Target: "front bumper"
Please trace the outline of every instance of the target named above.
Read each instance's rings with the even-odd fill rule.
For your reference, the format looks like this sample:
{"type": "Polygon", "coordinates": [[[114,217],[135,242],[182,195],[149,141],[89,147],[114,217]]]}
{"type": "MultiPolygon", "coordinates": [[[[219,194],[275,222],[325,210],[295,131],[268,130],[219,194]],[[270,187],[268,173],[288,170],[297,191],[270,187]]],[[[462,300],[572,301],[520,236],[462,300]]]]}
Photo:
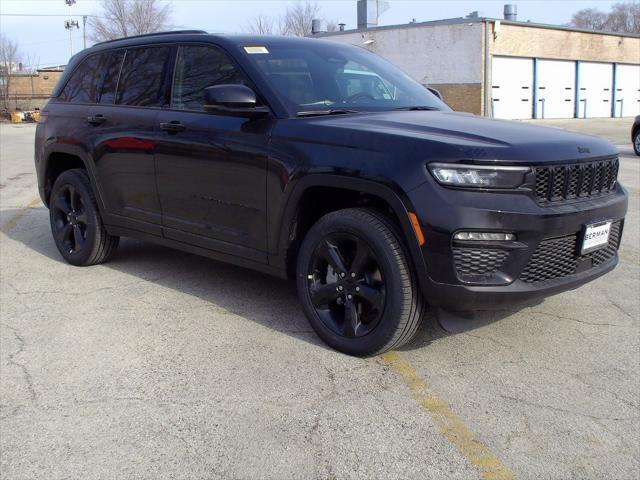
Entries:
{"type": "Polygon", "coordinates": [[[498,309],[508,305],[526,302],[576,288],[612,270],[618,262],[617,251],[621,238],[627,206],[627,194],[619,184],[609,194],[555,206],[539,206],[531,196],[519,193],[492,193],[445,189],[432,180],[410,192],[409,198],[421,222],[426,241],[421,251],[426,273],[420,280],[423,292],[431,305],[453,310],[498,309]],[[612,219],[617,233],[611,239],[606,251],[596,254],[581,255],[582,234],[586,225],[612,219]],[[453,234],[459,230],[472,230],[516,233],[517,242],[453,242],[453,234]]]}

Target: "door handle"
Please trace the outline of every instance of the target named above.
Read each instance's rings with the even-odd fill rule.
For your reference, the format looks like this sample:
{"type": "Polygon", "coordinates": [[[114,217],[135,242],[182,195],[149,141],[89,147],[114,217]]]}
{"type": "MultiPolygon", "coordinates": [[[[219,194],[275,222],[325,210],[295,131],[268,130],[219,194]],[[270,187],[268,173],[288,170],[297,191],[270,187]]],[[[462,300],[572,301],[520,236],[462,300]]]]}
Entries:
{"type": "Polygon", "coordinates": [[[102,115],[97,114],[99,115],[88,116],[87,118],[87,122],[91,125],[98,126],[103,124],[106,122],[106,118],[102,115]]]}
{"type": "Polygon", "coordinates": [[[160,123],[160,129],[167,132],[171,133],[175,133],[183,131],[187,128],[186,127],[185,125],[177,121],[173,121],[171,122],[166,122],[160,123]]]}

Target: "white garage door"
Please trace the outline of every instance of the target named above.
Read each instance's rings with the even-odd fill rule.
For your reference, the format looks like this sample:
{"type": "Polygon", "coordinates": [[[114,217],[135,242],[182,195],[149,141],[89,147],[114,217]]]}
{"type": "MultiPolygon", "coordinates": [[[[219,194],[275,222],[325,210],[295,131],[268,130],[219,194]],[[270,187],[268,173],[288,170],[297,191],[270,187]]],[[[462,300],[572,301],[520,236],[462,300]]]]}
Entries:
{"type": "Polygon", "coordinates": [[[533,60],[525,58],[493,57],[492,62],[492,111],[494,117],[506,119],[527,119],[532,117],[533,60]]]}
{"type": "Polygon", "coordinates": [[[611,117],[612,106],[611,104],[612,94],[613,64],[600,63],[582,62],[579,65],[579,97],[580,101],[579,110],[579,118],[611,117]]]}
{"type": "Polygon", "coordinates": [[[628,117],[640,115],[640,65],[626,65],[618,64],[617,69],[615,117],[628,117]]]}
{"type": "Polygon", "coordinates": [[[538,60],[537,65],[537,105],[536,118],[573,118],[575,112],[574,108],[575,102],[575,62],[570,61],[548,60],[538,60]]]}

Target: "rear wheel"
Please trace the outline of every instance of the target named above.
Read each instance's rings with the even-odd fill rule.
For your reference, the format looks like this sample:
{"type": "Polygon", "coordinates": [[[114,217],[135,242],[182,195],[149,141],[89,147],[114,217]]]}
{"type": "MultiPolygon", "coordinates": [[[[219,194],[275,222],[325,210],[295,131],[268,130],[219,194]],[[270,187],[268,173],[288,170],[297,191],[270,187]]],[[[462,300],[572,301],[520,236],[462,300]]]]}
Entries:
{"type": "Polygon", "coordinates": [[[402,345],[410,340],[418,329],[424,314],[425,304],[395,228],[389,219],[382,213],[366,209],[347,209],[331,213],[320,219],[311,229],[303,242],[298,259],[297,280],[299,295],[306,314],[316,333],[331,347],[348,354],[361,356],[377,354],[402,345]]]}
{"type": "Polygon", "coordinates": [[[634,133],[633,144],[634,150],[636,155],[640,156],[640,129],[639,129],[634,133]]]}
{"type": "Polygon", "coordinates": [[[116,251],[120,238],[107,233],[100,217],[95,197],[86,171],[81,169],[73,169],[64,172],[58,177],[53,187],[49,207],[51,228],[55,243],[63,258],[68,262],[77,266],[86,266],[98,264],[107,261],[116,251]]]}

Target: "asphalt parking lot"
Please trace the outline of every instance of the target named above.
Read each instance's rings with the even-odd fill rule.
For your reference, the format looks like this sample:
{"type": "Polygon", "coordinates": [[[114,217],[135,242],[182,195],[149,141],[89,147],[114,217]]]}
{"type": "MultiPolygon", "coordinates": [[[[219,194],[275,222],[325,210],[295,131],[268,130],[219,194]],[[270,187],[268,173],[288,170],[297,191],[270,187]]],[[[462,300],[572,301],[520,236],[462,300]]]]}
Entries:
{"type": "Polygon", "coordinates": [[[430,322],[412,343],[400,351],[369,359],[350,358],[325,348],[310,329],[296,300],[295,285],[257,273],[142,242],[124,239],[114,260],[102,266],[78,269],[63,263],[51,239],[47,211],[38,200],[33,161],[34,125],[0,125],[0,477],[10,479],[238,478],[291,479],[396,478],[419,479],[637,479],[640,475],[640,269],[639,214],[640,159],[632,154],[629,138],[630,119],[546,122],[553,125],[603,135],[618,145],[622,153],[620,178],[630,193],[630,203],[617,270],[581,288],[520,309],[478,314],[474,328],[453,334],[430,322]]]}

